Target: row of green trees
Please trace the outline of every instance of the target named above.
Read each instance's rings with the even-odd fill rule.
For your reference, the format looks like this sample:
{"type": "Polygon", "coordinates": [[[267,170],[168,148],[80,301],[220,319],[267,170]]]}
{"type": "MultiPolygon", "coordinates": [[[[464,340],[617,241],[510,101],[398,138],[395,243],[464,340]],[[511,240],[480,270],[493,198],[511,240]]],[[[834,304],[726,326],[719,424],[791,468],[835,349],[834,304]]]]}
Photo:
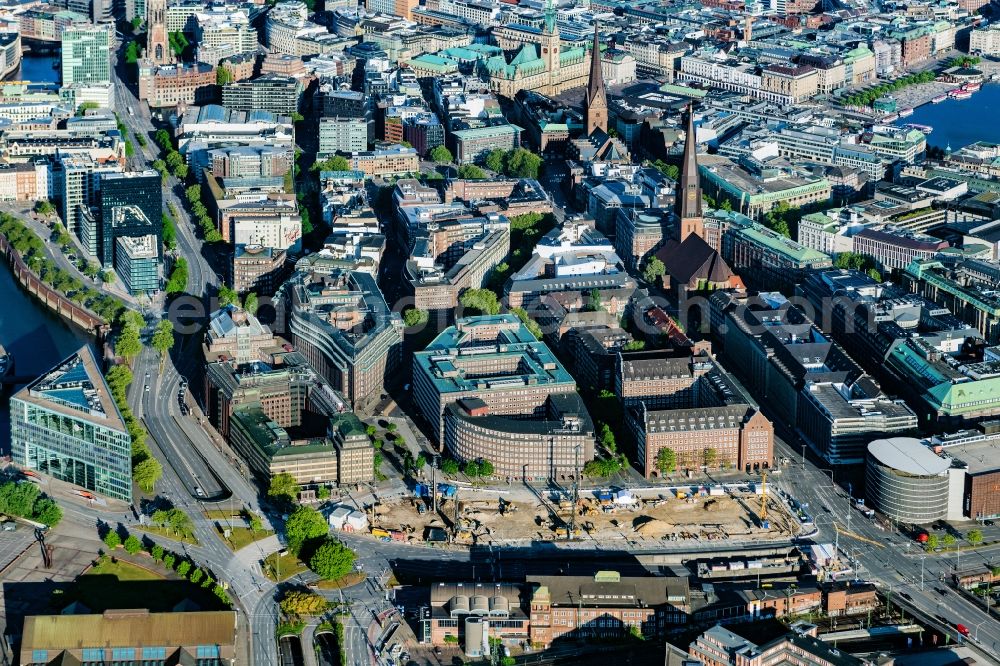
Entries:
{"type": "Polygon", "coordinates": [[[163,159],[158,159],[153,162],[153,168],[157,170],[165,181],[166,180],[168,171],[180,180],[184,180],[188,175],[189,169],[182,155],[177,151],[172,138],[166,130],[160,129],[154,135],[154,141],[160,147],[163,152],[163,159]]]}
{"type": "MultiPolygon", "coordinates": [[[[951,548],[957,543],[958,539],[952,533],[946,533],[941,536],[931,533],[924,545],[925,550],[929,552],[933,551],[940,547],[945,548],[951,548]]],[[[984,536],[982,530],[975,528],[965,534],[965,539],[971,546],[977,546],[983,544],[984,536]]]]}
{"type": "Polygon", "coordinates": [[[164,210],[161,217],[162,221],[162,236],[164,248],[169,251],[176,249],[176,225],[172,216],[164,210]]]}
{"type": "MultiPolygon", "coordinates": [[[[77,269],[87,277],[91,279],[96,279],[99,277],[105,282],[110,284],[114,281],[115,275],[113,271],[102,271],[99,264],[88,260],[85,256],[79,256],[73,262],[77,269]]],[[[70,235],[62,224],[58,222],[54,224],[52,234],[49,239],[58,245],[68,260],[68,255],[72,253],[73,249],[73,241],[70,235]]],[[[70,278],[75,277],[67,273],[70,278]]],[[[36,209],[41,206],[36,205],[36,209]]]]}
{"type": "Polygon", "coordinates": [[[201,568],[192,560],[186,556],[166,549],[147,538],[142,539],[128,532],[124,527],[113,528],[103,523],[99,528],[103,532],[102,541],[111,552],[121,546],[130,556],[145,552],[157,563],[174,572],[192,584],[211,591],[225,606],[232,607],[232,601],[224,587],[218,583],[209,570],[201,568]]]}
{"type": "Polygon", "coordinates": [[[977,56],[962,55],[953,58],[946,63],[946,68],[958,67],[963,68],[973,67],[981,62],[981,58],[977,56]]]}
{"type": "Polygon", "coordinates": [[[202,200],[202,194],[201,185],[197,184],[192,184],[186,188],[185,193],[193,218],[194,217],[202,231],[203,237],[206,242],[213,243],[218,242],[222,240],[222,235],[216,227],[209,214],[207,209],[202,200]]]}
{"type": "Polygon", "coordinates": [[[472,461],[468,461],[463,465],[457,460],[450,458],[445,458],[440,463],[439,468],[444,474],[453,476],[462,473],[471,478],[484,478],[493,476],[495,472],[495,467],[491,460],[485,459],[480,459],[472,461]]]}
{"type": "Polygon", "coordinates": [[[187,287],[188,281],[188,265],[187,260],[183,257],[177,257],[174,261],[168,280],[164,289],[168,295],[174,295],[184,293],[187,287]]]}
{"type": "MultiPolygon", "coordinates": [[[[124,142],[124,149],[126,157],[132,157],[135,153],[135,149],[132,143],[127,126],[123,123],[117,113],[115,113],[117,128],[124,142]]],[[[81,107],[81,108],[86,105],[90,103],[86,101],[81,107]]]]}
{"type": "Polygon", "coordinates": [[[29,519],[53,527],[59,523],[62,517],[62,510],[54,500],[41,492],[34,483],[18,483],[13,480],[0,485],[0,514],[16,516],[29,519]]]}
{"type": "Polygon", "coordinates": [[[105,377],[113,398],[125,422],[126,428],[131,438],[131,456],[133,480],[144,492],[153,493],[156,484],[162,475],[162,467],[153,455],[146,440],[148,435],[140,421],[136,419],[127,402],[127,390],[133,379],[132,372],[126,364],[111,367],[105,377]]]}
{"type": "Polygon", "coordinates": [[[46,284],[72,301],[92,312],[107,322],[112,323],[127,309],[119,299],[102,293],[85,285],[77,278],[68,272],[56,266],[55,262],[45,255],[44,242],[30,229],[20,221],[6,213],[0,213],[0,232],[20,255],[27,266],[46,284]]]}
{"type": "Polygon", "coordinates": [[[935,74],[930,70],[917,73],[912,73],[890,82],[882,83],[862,91],[846,96],[843,101],[846,106],[869,106],[876,100],[888,94],[913,85],[935,81],[935,74]]]}
{"type": "Polygon", "coordinates": [[[194,540],[195,538],[193,521],[187,513],[181,509],[178,508],[162,509],[154,511],[150,519],[151,525],[167,531],[180,539],[194,540]]]}
{"type": "Polygon", "coordinates": [[[495,315],[500,312],[501,306],[497,294],[489,289],[483,288],[474,288],[463,291],[459,299],[462,306],[467,310],[475,310],[467,314],[495,315]]]}
{"type": "Polygon", "coordinates": [[[613,392],[606,390],[601,390],[591,404],[597,431],[597,442],[603,451],[596,456],[593,460],[586,462],[582,471],[586,476],[601,478],[606,478],[629,468],[629,462],[626,456],[618,450],[616,428],[620,423],[621,409],[613,392]]]}
{"type": "Polygon", "coordinates": [[[510,312],[518,317],[528,330],[537,340],[541,340],[543,336],[543,332],[540,325],[535,320],[531,318],[527,311],[523,308],[519,307],[511,308],[510,312]]]}
{"type": "Polygon", "coordinates": [[[218,297],[220,306],[234,305],[245,310],[251,314],[255,314],[259,308],[259,299],[255,292],[250,292],[241,300],[239,294],[233,289],[224,285],[219,288],[218,297]]]}

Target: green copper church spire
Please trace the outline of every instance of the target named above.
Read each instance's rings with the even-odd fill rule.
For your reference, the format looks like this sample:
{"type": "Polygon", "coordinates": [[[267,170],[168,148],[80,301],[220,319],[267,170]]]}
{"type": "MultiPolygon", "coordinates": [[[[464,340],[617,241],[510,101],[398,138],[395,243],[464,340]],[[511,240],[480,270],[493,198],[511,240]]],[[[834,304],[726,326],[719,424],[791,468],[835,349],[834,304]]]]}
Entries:
{"type": "Polygon", "coordinates": [[[556,15],[553,0],[546,0],[544,15],[545,29],[548,34],[553,34],[556,30],[556,15]]]}

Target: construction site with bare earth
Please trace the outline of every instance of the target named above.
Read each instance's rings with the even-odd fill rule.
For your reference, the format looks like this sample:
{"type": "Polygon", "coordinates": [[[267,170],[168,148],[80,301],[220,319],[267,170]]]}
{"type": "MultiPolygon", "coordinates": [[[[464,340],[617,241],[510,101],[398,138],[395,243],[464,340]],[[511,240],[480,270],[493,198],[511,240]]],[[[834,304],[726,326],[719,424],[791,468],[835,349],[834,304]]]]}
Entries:
{"type": "Polygon", "coordinates": [[[549,493],[517,493],[516,499],[508,499],[496,491],[470,489],[455,493],[449,485],[439,491],[437,501],[421,493],[392,502],[383,501],[370,507],[367,518],[372,534],[378,538],[407,542],[436,542],[467,546],[569,540],[630,544],[688,541],[694,542],[728,540],[763,543],[796,536],[802,531],[803,523],[779,497],[767,495],[761,483],[735,487],[703,486],[639,496],[640,491],[605,489],[581,492],[575,502],[573,494],[560,491],[549,493]]]}

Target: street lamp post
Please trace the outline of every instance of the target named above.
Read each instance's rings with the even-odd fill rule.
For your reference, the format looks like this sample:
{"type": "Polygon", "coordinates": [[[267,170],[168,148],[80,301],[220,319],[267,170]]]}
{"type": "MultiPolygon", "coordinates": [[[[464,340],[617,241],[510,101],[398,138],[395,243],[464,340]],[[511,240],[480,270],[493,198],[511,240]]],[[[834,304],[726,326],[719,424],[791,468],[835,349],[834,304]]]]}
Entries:
{"type": "Polygon", "coordinates": [[[975,631],[974,635],[973,640],[978,643],[978,630],[981,625],[990,620],[988,618],[979,622],[975,627],[975,631]]]}

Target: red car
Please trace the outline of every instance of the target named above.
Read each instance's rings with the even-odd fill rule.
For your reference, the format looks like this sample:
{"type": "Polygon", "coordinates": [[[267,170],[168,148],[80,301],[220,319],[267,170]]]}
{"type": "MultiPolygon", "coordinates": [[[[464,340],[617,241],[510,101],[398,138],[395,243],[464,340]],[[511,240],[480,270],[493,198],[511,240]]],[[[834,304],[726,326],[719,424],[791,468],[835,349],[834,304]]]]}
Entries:
{"type": "Polygon", "coordinates": [[[959,623],[954,626],[960,635],[964,636],[969,636],[969,629],[964,625],[959,623]]]}

